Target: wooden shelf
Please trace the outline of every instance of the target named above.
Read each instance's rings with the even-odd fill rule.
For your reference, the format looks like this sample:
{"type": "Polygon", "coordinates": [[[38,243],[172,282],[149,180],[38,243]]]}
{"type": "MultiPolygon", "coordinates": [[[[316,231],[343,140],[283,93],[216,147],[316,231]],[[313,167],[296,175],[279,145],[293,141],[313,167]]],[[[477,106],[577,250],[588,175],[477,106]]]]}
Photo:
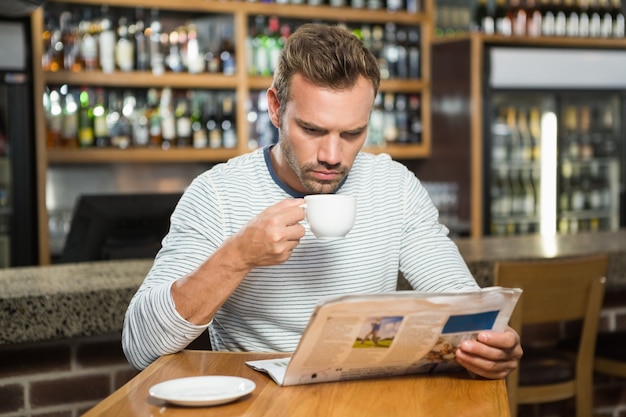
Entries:
{"type": "MultiPolygon", "coordinates": [[[[125,72],[117,71],[110,73],[106,73],[99,71],[68,72],[70,71],[44,72],[45,83],[49,85],[63,85],[115,87],[136,87],[140,88],[159,87],[168,87],[186,89],[236,89],[239,85],[235,76],[205,73],[201,74],[177,73],[165,73],[161,75],[154,75],[150,72],[143,71],[125,72]]],[[[424,89],[425,83],[420,80],[398,79],[381,80],[380,90],[385,91],[392,91],[400,93],[418,92],[424,89]]],[[[270,87],[272,82],[272,77],[250,76],[248,80],[248,89],[266,89],[270,87]]]]}
{"type": "MultiPolygon", "coordinates": [[[[45,72],[39,67],[34,67],[34,102],[40,102],[46,87],[63,85],[114,88],[162,88],[218,90],[234,90],[236,97],[236,118],[239,122],[236,129],[239,142],[236,149],[208,149],[176,148],[167,150],[146,148],[131,148],[127,149],[101,148],[46,149],[45,115],[41,106],[36,107],[37,132],[38,198],[42,203],[38,212],[40,264],[46,264],[50,261],[48,243],[48,214],[46,208],[46,176],[50,166],[101,164],[218,163],[250,151],[248,143],[247,105],[251,92],[271,87],[272,78],[247,75],[245,45],[247,40],[249,23],[256,15],[275,16],[287,20],[380,24],[392,22],[398,25],[418,27],[421,35],[419,40],[421,78],[416,80],[381,80],[380,91],[409,94],[414,93],[421,95],[422,145],[391,145],[379,148],[366,148],[366,153],[387,153],[393,158],[402,160],[428,158],[430,154],[430,52],[433,4],[431,0],[422,0],[423,9],[418,13],[377,11],[345,7],[317,6],[224,0],[138,0],[131,2],[123,0],[48,0],[49,4],[59,3],[93,7],[108,6],[131,10],[137,7],[163,10],[162,16],[170,11],[182,18],[196,16],[223,16],[233,20],[234,40],[238,46],[235,51],[236,71],[234,75],[213,74],[165,73],[158,76],[146,71],[104,73],[100,71],[71,72],[67,71],[45,72]]],[[[33,63],[41,62],[43,52],[40,37],[44,29],[44,6],[32,14],[33,63]]]]}
{"type": "Polygon", "coordinates": [[[386,145],[382,147],[370,147],[364,148],[365,152],[376,154],[385,153],[389,154],[393,159],[413,159],[426,158],[430,156],[430,147],[426,144],[395,144],[393,145],[386,145]]]}
{"type": "Polygon", "coordinates": [[[204,149],[182,148],[173,148],[168,150],[147,148],[130,148],[126,149],[104,148],[77,148],[73,149],[50,149],[48,152],[48,162],[51,164],[92,164],[131,163],[166,163],[221,162],[229,159],[239,154],[238,149],[204,149]]]}
{"type": "MultiPolygon", "coordinates": [[[[101,164],[124,163],[167,163],[222,162],[241,154],[237,149],[209,149],[175,148],[166,150],[149,148],[130,148],[126,149],[106,148],[68,148],[64,149],[49,149],[47,158],[50,165],[65,164],[101,164]]],[[[364,149],[365,152],[376,154],[387,153],[393,158],[401,159],[422,158],[428,156],[429,150],[424,144],[407,144],[405,145],[388,145],[381,147],[369,147],[364,149]]]]}
{"type": "MultiPolygon", "coordinates": [[[[392,13],[383,10],[356,9],[348,7],[342,7],[299,5],[268,3],[240,1],[200,0],[188,0],[177,2],[169,0],[137,0],[131,3],[124,0],[106,0],[105,3],[110,6],[127,8],[132,7],[157,8],[167,10],[231,14],[241,13],[247,15],[274,15],[287,18],[311,20],[315,19],[342,22],[356,22],[385,23],[391,21],[397,24],[418,25],[430,22],[430,16],[425,13],[410,13],[401,11],[392,13]],[[391,13],[393,18],[389,19],[391,13]]],[[[50,0],[51,2],[70,3],[95,6],[103,5],[103,0],[50,0]]]]}
{"type": "Polygon", "coordinates": [[[583,38],[561,37],[541,37],[490,35],[479,33],[466,34],[444,37],[433,38],[432,44],[442,44],[452,42],[456,42],[471,39],[487,44],[501,44],[509,46],[548,47],[585,48],[612,48],[621,49],[626,48],[626,38],[619,39],[605,38],[583,38]]]}
{"type": "Polygon", "coordinates": [[[44,73],[45,83],[51,85],[60,85],[64,84],[75,85],[88,85],[108,87],[168,87],[186,89],[198,88],[217,89],[235,89],[238,83],[236,77],[220,74],[214,74],[204,73],[200,74],[178,73],[165,73],[161,75],[155,75],[150,72],[141,71],[127,72],[116,71],[112,73],[106,73],[99,71],[68,72],[70,71],[48,72],[44,73]]]}

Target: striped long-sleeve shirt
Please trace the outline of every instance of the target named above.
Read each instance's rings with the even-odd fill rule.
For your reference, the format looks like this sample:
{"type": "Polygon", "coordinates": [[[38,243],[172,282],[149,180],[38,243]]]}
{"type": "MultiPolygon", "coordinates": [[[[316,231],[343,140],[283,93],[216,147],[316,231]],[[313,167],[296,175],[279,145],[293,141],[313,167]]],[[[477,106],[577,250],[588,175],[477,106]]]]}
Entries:
{"type": "MultiPolygon", "coordinates": [[[[448,230],[437,222],[438,214],[425,190],[412,172],[388,156],[359,153],[345,182],[336,193],[357,196],[356,224],[343,240],[317,240],[309,230],[284,264],[254,268],[215,315],[208,328],[213,349],[236,351],[291,351],[295,349],[315,305],[321,297],[351,293],[378,293],[395,291],[400,270],[415,290],[429,292],[474,290],[478,288],[456,246],[447,236],[448,230]]],[[[181,351],[208,327],[189,323],[177,313],[170,291],[172,282],[194,270],[231,236],[253,217],[280,200],[304,196],[281,182],[271,167],[268,147],[217,165],[196,178],[184,193],[171,218],[171,227],[150,271],[129,305],[124,322],[122,343],[127,358],[133,366],[142,369],[163,354],[181,351]]]]}

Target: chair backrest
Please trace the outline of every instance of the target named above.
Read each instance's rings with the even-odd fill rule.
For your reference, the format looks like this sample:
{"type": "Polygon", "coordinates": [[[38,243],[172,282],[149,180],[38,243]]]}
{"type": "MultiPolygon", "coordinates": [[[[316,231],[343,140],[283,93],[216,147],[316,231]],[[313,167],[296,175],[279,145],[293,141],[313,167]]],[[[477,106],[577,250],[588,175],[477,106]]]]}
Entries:
{"type": "Polygon", "coordinates": [[[519,303],[515,313],[521,314],[522,324],[534,324],[581,319],[586,316],[598,306],[590,305],[589,300],[593,282],[605,277],[609,258],[604,254],[584,257],[542,261],[498,262],[495,267],[494,285],[506,287],[518,287],[523,289],[521,309],[519,303]]]}
{"type": "MultiPolygon", "coordinates": [[[[523,292],[511,317],[510,324],[520,335],[523,344],[522,326],[526,324],[535,324],[581,320],[583,324],[576,360],[576,378],[591,380],[593,359],[598,322],[604,293],[604,284],[608,263],[608,255],[594,255],[581,257],[534,261],[497,262],[495,266],[494,285],[506,287],[522,288],[523,292]]],[[[517,404],[519,371],[514,371],[507,379],[510,401],[513,415],[517,404]]]]}

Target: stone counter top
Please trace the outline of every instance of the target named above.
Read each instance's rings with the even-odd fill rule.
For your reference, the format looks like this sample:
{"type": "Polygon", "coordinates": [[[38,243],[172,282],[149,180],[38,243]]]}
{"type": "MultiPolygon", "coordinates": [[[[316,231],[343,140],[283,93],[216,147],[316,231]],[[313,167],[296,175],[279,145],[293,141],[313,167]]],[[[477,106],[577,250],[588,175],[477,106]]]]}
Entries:
{"type": "MultiPolygon", "coordinates": [[[[13,344],[104,334],[121,330],[126,307],[151,266],[153,260],[123,260],[5,269],[0,270],[0,345],[13,344]]],[[[505,238],[463,239],[456,241],[470,269],[481,286],[488,286],[492,281],[493,263],[498,260],[554,258],[606,252],[611,256],[607,284],[609,288],[626,288],[626,230],[615,233],[598,233],[561,236],[545,240],[538,236],[505,238]]]]}
{"type": "Polygon", "coordinates": [[[547,238],[537,235],[513,237],[490,237],[479,239],[461,239],[455,240],[460,251],[475,278],[481,286],[489,286],[493,281],[493,266],[496,261],[544,259],[576,256],[605,253],[609,255],[609,263],[607,277],[607,288],[626,288],[626,228],[617,232],[604,232],[584,233],[573,235],[563,235],[547,238]]]}
{"type": "Polygon", "coordinates": [[[120,331],[127,306],[152,264],[152,259],[151,260],[109,261],[4,269],[0,270],[0,345],[106,334],[120,331]]]}

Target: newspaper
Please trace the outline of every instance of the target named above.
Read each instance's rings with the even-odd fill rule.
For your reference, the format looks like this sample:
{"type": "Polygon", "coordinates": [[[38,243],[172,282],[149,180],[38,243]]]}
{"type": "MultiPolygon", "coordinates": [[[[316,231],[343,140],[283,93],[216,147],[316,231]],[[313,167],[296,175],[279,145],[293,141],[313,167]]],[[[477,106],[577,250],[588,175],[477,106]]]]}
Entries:
{"type": "Polygon", "coordinates": [[[316,306],[305,331],[294,353],[289,358],[251,361],[245,362],[253,368],[268,374],[279,385],[285,386],[355,379],[457,370],[462,369],[455,359],[455,350],[464,340],[475,339],[480,330],[504,331],[522,290],[515,288],[490,287],[475,292],[453,293],[424,293],[409,291],[370,295],[346,295],[323,300],[316,306]]]}

